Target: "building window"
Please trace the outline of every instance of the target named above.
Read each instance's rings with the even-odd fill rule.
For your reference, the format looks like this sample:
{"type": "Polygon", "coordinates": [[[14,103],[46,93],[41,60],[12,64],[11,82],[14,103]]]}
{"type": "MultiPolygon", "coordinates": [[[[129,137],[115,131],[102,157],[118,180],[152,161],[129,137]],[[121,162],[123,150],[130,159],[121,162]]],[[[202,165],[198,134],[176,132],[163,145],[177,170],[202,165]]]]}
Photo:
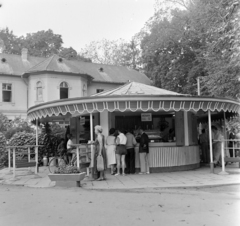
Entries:
{"type": "Polygon", "coordinates": [[[42,101],[43,99],[43,94],[42,90],[43,92],[42,83],[40,81],[38,82],[37,83],[36,89],[37,101],[42,101]]]}
{"type": "Polygon", "coordinates": [[[87,96],[87,88],[85,83],[83,86],[83,91],[82,89],[83,94],[83,98],[85,96],[87,96]]]}
{"type": "Polygon", "coordinates": [[[12,84],[7,83],[3,83],[2,86],[2,101],[5,102],[12,102],[12,84]]]}
{"type": "Polygon", "coordinates": [[[68,92],[69,88],[67,83],[66,82],[62,82],[60,85],[60,99],[64,99],[68,98],[68,92]]]}
{"type": "Polygon", "coordinates": [[[98,89],[97,88],[96,93],[99,93],[104,91],[104,89],[98,89]]]}

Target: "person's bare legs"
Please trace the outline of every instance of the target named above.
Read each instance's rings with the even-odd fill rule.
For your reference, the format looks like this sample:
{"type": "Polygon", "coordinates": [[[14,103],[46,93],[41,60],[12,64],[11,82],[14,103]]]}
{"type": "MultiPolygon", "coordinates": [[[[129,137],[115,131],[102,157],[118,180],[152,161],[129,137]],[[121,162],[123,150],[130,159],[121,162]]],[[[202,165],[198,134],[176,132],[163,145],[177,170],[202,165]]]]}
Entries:
{"type": "Polygon", "coordinates": [[[105,180],[105,175],[104,171],[100,171],[100,177],[96,180],[100,181],[105,180]]]}
{"type": "Polygon", "coordinates": [[[122,175],[125,175],[125,155],[122,155],[121,157],[122,171],[122,175]]]}
{"type": "Polygon", "coordinates": [[[112,164],[111,166],[110,164],[111,174],[115,173],[114,172],[114,165],[112,164]]]}
{"type": "Polygon", "coordinates": [[[148,174],[150,174],[149,165],[149,155],[147,152],[145,156],[146,172],[148,174]]]}
{"type": "Polygon", "coordinates": [[[121,156],[118,154],[116,154],[117,166],[117,174],[114,175],[120,175],[120,168],[121,160],[121,156]]]}

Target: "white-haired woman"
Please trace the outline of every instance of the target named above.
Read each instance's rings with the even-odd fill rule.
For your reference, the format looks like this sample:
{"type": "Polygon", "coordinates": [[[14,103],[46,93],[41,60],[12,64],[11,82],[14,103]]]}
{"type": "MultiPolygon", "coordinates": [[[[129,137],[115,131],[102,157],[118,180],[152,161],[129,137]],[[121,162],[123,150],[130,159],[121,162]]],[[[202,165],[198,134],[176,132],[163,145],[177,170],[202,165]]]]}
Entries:
{"type": "Polygon", "coordinates": [[[104,135],[102,133],[102,127],[98,125],[96,126],[95,127],[95,132],[96,136],[95,145],[96,146],[95,151],[94,159],[93,174],[94,179],[97,179],[99,181],[105,180],[105,176],[104,171],[106,168],[106,159],[105,148],[104,140],[105,142],[104,135]],[[102,171],[98,171],[97,168],[97,157],[102,155],[104,164],[104,169],[102,171]]]}

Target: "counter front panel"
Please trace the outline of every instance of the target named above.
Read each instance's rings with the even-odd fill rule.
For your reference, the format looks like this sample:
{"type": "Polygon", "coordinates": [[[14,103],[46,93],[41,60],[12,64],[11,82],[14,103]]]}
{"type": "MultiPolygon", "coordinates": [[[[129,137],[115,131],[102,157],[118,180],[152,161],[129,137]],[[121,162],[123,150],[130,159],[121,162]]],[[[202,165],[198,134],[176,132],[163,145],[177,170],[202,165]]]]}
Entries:
{"type": "MultiPolygon", "coordinates": [[[[189,146],[179,147],[175,146],[171,147],[167,147],[157,146],[155,143],[154,146],[150,146],[149,151],[149,162],[150,168],[167,167],[182,166],[187,165],[198,164],[200,161],[199,146],[189,146]]],[[[140,168],[139,161],[139,148],[137,147],[135,148],[136,156],[135,162],[136,168],[140,168]]]]}

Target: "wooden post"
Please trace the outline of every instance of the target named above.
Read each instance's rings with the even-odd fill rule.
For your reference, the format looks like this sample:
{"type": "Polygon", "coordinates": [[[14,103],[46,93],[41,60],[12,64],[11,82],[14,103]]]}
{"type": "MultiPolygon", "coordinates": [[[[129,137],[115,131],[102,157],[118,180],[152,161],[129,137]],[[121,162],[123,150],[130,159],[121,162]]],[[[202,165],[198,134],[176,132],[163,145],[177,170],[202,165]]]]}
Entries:
{"type": "Polygon", "coordinates": [[[30,147],[28,147],[28,162],[30,162],[30,147]]]}
{"type": "Polygon", "coordinates": [[[226,140],[228,140],[227,136],[226,125],[226,116],[225,112],[223,112],[224,114],[224,154],[227,153],[226,156],[229,156],[229,151],[227,145],[228,141],[226,140]]]}
{"type": "Polygon", "coordinates": [[[90,114],[90,131],[91,147],[91,162],[90,167],[92,168],[91,173],[92,179],[94,176],[94,169],[93,171],[94,163],[94,153],[95,155],[93,148],[93,143],[92,145],[93,139],[93,117],[91,112],[90,114]]]}
{"type": "Polygon", "coordinates": [[[39,173],[38,172],[38,146],[36,146],[35,149],[35,159],[36,163],[35,170],[35,174],[39,173]]]}
{"type": "Polygon", "coordinates": [[[15,162],[16,156],[16,151],[15,153],[16,149],[17,148],[13,148],[13,178],[15,178],[16,174],[15,170],[16,166],[16,160],[15,162]]]}
{"type": "Polygon", "coordinates": [[[8,162],[9,174],[11,171],[11,150],[12,149],[8,148],[8,162]]]}
{"type": "Polygon", "coordinates": [[[208,117],[209,133],[209,137],[210,153],[210,165],[211,173],[214,173],[214,168],[213,157],[212,142],[212,138],[211,123],[211,112],[212,111],[208,110],[208,117]]]}
{"type": "Polygon", "coordinates": [[[38,119],[36,119],[36,140],[35,155],[36,166],[35,169],[35,174],[39,173],[38,172],[38,119]]]}
{"type": "Polygon", "coordinates": [[[80,165],[79,152],[79,146],[76,147],[77,153],[76,152],[77,156],[77,166],[80,171],[80,165]]]}
{"type": "MultiPolygon", "coordinates": [[[[30,147],[26,148],[28,149],[28,162],[30,162],[30,147]]],[[[29,174],[31,172],[31,168],[29,167],[28,166],[29,174]]]]}
{"type": "Polygon", "coordinates": [[[36,145],[38,145],[38,119],[36,119],[36,145]]]}
{"type": "Polygon", "coordinates": [[[197,77],[197,92],[199,97],[201,95],[200,90],[200,79],[201,78],[197,77]]]}

